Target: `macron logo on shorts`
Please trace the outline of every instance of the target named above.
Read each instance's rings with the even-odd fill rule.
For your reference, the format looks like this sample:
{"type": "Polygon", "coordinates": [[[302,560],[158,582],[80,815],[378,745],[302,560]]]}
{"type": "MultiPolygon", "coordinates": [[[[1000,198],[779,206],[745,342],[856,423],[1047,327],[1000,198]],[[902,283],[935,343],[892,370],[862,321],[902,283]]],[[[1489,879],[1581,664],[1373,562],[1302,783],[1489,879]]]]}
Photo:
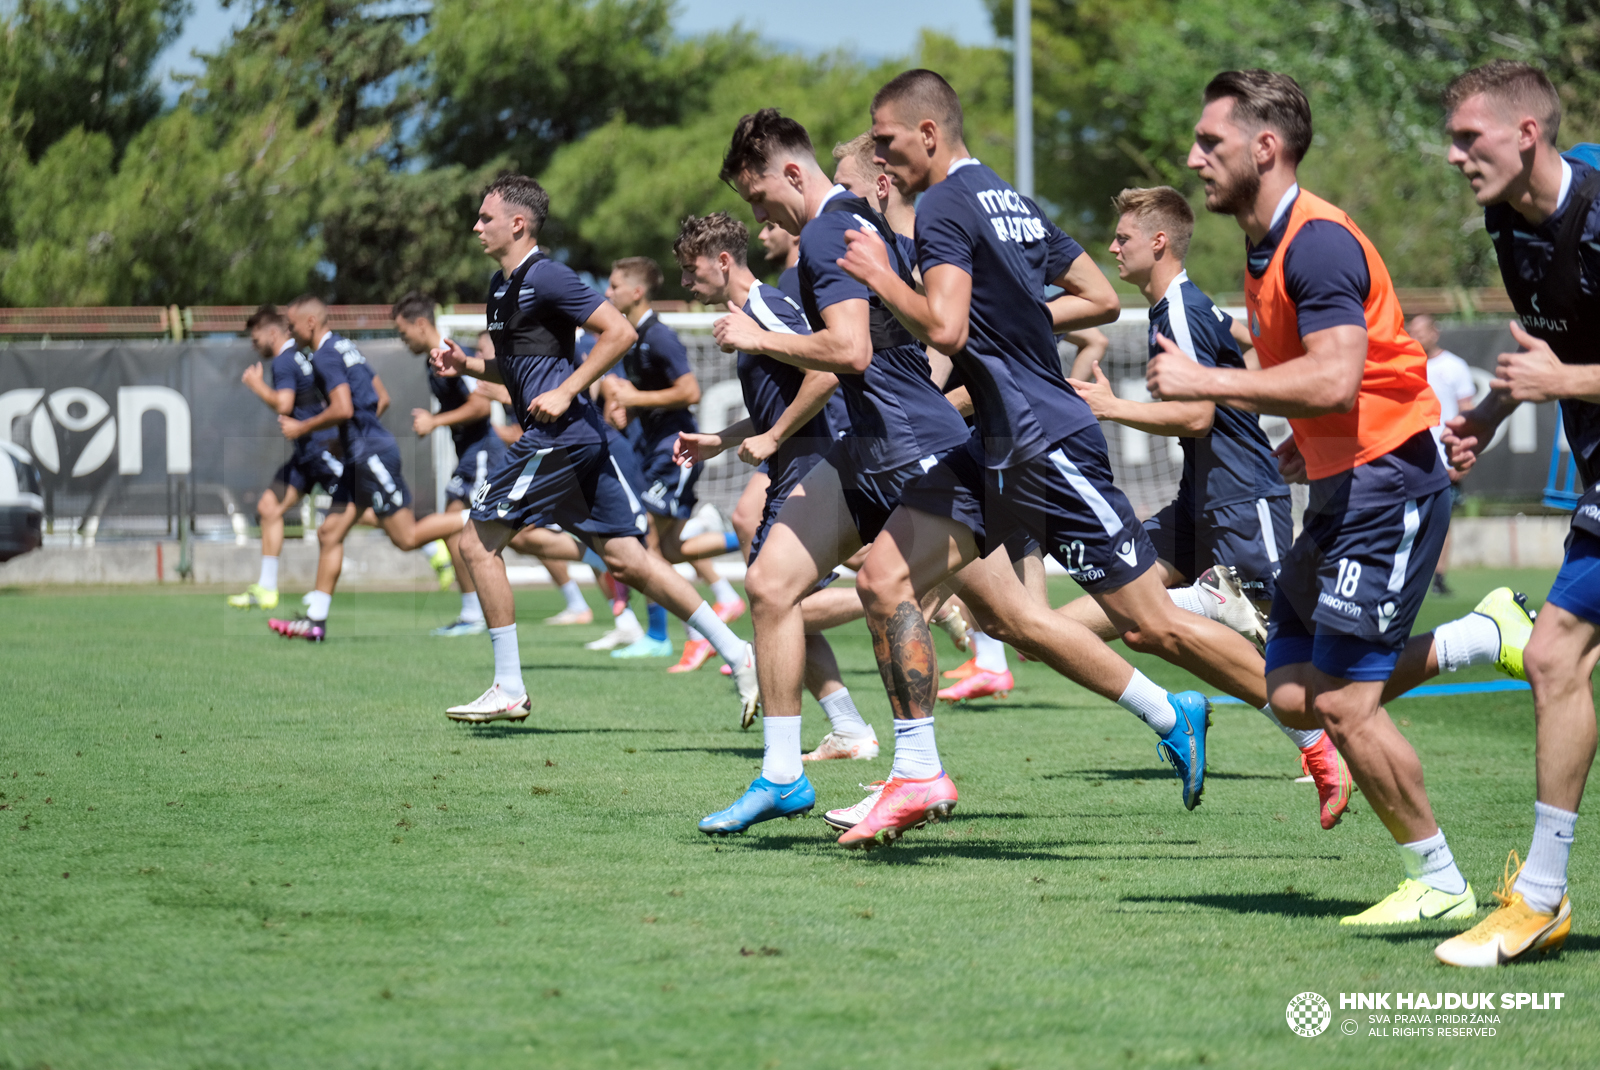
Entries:
{"type": "Polygon", "coordinates": [[[1344,615],[1358,618],[1362,616],[1363,610],[1358,604],[1322,592],[1319,596],[1319,603],[1326,606],[1335,611],[1344,615]]]}

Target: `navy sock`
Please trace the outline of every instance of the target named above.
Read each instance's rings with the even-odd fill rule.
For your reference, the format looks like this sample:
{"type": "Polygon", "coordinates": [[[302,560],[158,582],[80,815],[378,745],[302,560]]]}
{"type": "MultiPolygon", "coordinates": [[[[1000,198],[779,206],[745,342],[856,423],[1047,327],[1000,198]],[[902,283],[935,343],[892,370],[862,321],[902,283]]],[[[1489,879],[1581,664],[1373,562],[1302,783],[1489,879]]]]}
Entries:
{"type": "Polygon", "coordinates": [[[649,638],[660,641],[668,639],[667,628],[667,613],[664,607],[652,602],[647,604],[647,634],[649,638]]]}

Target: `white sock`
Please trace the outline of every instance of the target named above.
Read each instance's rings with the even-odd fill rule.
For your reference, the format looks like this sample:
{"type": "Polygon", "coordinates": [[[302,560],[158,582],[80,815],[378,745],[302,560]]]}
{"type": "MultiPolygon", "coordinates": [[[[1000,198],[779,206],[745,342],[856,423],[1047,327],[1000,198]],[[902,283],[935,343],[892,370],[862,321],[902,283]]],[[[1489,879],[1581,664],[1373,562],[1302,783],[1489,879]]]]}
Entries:
{"type": "Polygon", "coordinates": [[[1466,880],[1456,865],[1441,829],[1429,838],[1411,843],[1397,844],[1408,876],[1449,894],[1459,894],[1466,889],[1466,880]]]}
{"type": "Polygon", "coordinates": [[[1136,668],[1121,698],[1117,700],[1119,705],[1143,721],[1159,735],[1164,736],[1176,726],[1177,714],[1170,702],[1169,693],[1151,681],[1136,668]]]}
{"type": "Polygon", "coordinates": [[[1276,716],[1269,703],[1259,711],[1272,723],[1276,726],[1302,751],[1320,741],[1324,733],[1321,729],[1306,730],[1291,728],[1283,724],[1276,716]]]}
{"type": "Polygon", "coordinates": [[[1521,893],[1529,907],[1542,913],[1555,913],[1567,889],[1566,871],[1573,840],[1577,814],[1535,802],[1535,827],[1531,846],[1522,870],[1515,882],[1514,890],[1521,893]]]}
{"type": "Polygon", "coordinates": [[[1467,666],[1493,663],[1499,655],[1500,637],[1498,626],[1487,615],[1471,613],[1464,617],[1438,626],[1433,632],[1440,670],[1453,672],[1467,666]]]}
{"type": "Polygon", "coordinates": [[[642,633],[643,629],[630,605],[625,607],[621,612],[614,615],[614,626],[621,628],[625,628],[631,631],[642,633]]]}
{"type": "Polygon", "coordinates": [[[517,696],[527,694],[522,675],[516,625],[512,624],[502,627],[489,629],[493,650],[495,669],[495,681],[508,695],[517,696]]]}
{"type": "Polygon", "coordinates": [[[1192,613],[1204,616],[1212,620],[1217,620],[1218,605],[1216,598],[1203,591],[1197,585],[1168,589],[1169,598],[1180,608],[1192,613]]]}
{"type": "Polygon", "coordinates": [[[719,578],[711,584],[711,588],[715,602],[719,604],[731,604],[740,601],[739,596],[729,581],[724,578],[719,578]]]}
{"type": "Polygon", "coordinates": [[[817,700],[830,721],[833,732],[842,737],[854,739],[875,738],[875,732],[862,718],[853,701],[847,688],[841,688],[817,700]]]}
{"type": "Polygon", "coordinates": [[[1004,644],[981,631],[974,630],[971,634],[975,652],[975,663],[977,668],[994,673],[1003,673],[1009,670],[1004,644]]]}
{"type": "Polygon", "coordinates": [[[895,747],[890,778],[926,779],[938,776],[942,769],[935,742],[933,715],[925,718],[895,720],[895,747]]]}
{"type": "Polygon", "coordinates": [[[420,550],[424,557],[430,559],[437,553],[441,551],[448,552],[442,540],[436,539],[422,546],[420,550]]]}
{"type": "Polygon", "coordinates": [[[686,640],[691,641],[702,640],[704,637],[691,625],[686,625],[686,640]]]}
{"type": "Polygon", "coordinates": [[[461,605],[460,620],[472,622],[482,622],[484,618],[478,595],[474,590],[473,592],[463,592],[461,596],[461,605]]]}
{"type": "Polygon", "coordinates": [[[261,561],[261,566],[258,586],[268,590],[277,590],[279,567],[279,556],[262,556],[261,561]]]}
{"type": "Polygon", "coordinates": [[[801,717],[797,716],[763,717],[764,753],[761,776],[774,784],[785,785],[793,783],[801,777],[803,770],[801,754],[801,717]]]}
{"type": "Polygon", "coordinates": [[[725,662],[736,667],[743,658],[747,644],[732,632],[716,615],[710,604],[702,601],[699,606],[690,616],[687,623],[709,641],[725,662]]]}
{"type": "Polygon", "coordinates": [[[566,601],[566,609],[571,612],[580,613],[588,609],[587,604],[584,599],[579,585],[576,581],[570,580],[559,588],[566,601]]]}
{"type": "Polygon", "coordinates": [[[319,590],[314,590],[307,596],[307,615],[310,619],[321,622],[327,620],[331,607],[331,593],[326,593],[319,590]]]}

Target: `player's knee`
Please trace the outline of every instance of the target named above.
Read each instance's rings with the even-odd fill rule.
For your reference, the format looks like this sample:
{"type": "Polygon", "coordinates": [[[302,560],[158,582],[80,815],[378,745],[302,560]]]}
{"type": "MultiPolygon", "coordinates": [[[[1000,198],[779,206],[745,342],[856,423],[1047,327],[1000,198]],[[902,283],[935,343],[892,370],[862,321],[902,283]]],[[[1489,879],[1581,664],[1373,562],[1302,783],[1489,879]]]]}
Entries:
{"type": "Polygon", "coordinates": [[[1575,674],[1577,659],[1565,656],[1551,644],[1530,641],[1524,652],[1524,667],[1531,685],[1537,694],[1550,691],[1570,681],[1575,674]]]}
{"type": "Polygon", "coordinates": [[[903,602],[913,600],[909,576],[905,570],[891,567],[873,567],[874,558],[869,556],[862,570],[857,576],[856,584],[863,606],[869,615],[886,615],[903,602]]]}
{"type": "Polygon", "coordinates": [[[756,563],[751,566],[746,576],[746,595],[753,613],[764,613],[784,600],[786,584],[782,583],[782,578],[768,564],[769,558],[764,555],[758,557],[756,563]]]}
{"type": "Polygon", "coordinates": [[[747,544],[751,542],[759,525],[761,514],[759,510],[747,510],[737,506],[731,515],[730,521],[735,533],[741,541],[747,544]]]}

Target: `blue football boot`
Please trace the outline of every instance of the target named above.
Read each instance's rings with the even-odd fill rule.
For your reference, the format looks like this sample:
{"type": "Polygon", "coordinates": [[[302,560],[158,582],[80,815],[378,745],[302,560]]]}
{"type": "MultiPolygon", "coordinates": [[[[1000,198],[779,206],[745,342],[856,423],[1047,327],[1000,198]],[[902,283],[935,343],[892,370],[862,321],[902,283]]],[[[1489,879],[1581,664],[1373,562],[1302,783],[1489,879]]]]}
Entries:
{"type": "Polygon", "coordinates": [[[727,809],[710,815],[699,822],[699,830],[708,835],[723,835],[742,832],[754,824],[782,817],[796,818],[810,811],[816,802],[815,790],[806,776],[802,775],[797,781],[786,785],[775,784],[760,776],[754,780],[747,791],[727,809]]]}
{"type": "Polygon", "coordinates": [[[1191,811],[1200,804],[1204,789],[1207,730],[1210,724],[1211,705],[1204,695],[1194,691],[1187,691],[1168,696],[1177,717],[1176,725],[1158,742],[1158,757],[1171,763],[1181,784],[1184,806],[1191,811]]]}

